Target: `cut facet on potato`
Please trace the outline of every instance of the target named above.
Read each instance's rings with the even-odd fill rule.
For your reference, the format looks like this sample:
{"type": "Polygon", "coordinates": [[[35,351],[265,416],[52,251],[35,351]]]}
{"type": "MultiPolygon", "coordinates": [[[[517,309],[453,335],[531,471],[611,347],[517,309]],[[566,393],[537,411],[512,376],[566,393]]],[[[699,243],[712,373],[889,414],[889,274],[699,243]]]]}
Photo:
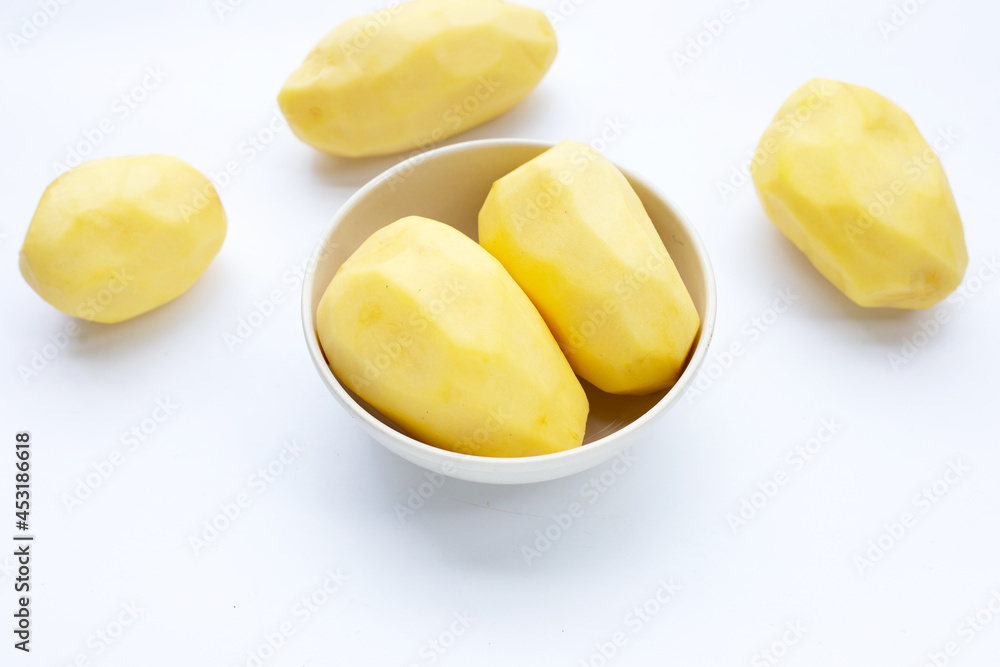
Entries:
{"type": "Polygon", "coordinates": [[[352,157],[382,155],[426,147],[481,124],[510,109],[538,84],[555,58],[557,47],[553,28],[542,11],[499,0],[413,0],[376,13],[350,19],[325,36],[286,82],[279,96],[279,105],[294,133],[305,143],[333,155],[352,157]]]}
{"type": "Polygon", "coordinates": [[[810,260],[820,272],[854,302],[862,306],[920,309],[939,303],[961,283],[968,263],[962,223],[946,176],[938,158],[909,117],[900,107],[868,88],[816,78],[798,90],[784,103],[759,143],[753,179],[767,216],[810,260]]]}
{"type": "Polygon", "coordinates": [[[323,295],[317,311],[317,334],[332,370],[347,387],[417,439],[451,451],[484,456],[513,457],[549,454],[581,445],[588,415],[587,396],[536,309],[499,263],[471,239],[448,225],[424,218],[408,216],[374,233],[340,268],[323,295]]]}
{"type": "Polygon", "coordinates": [[[567,140],[495,182],[479,216],[479,242],[499,260],[538,308],[576,373],[602,390],[622,394],[645,394],[671,387],[680,375],[700,326],[700,317],[675,266],[635,191],[617,168],[589,146],[567,140]]]}
{"type": "Polygon", "coordinates": [[[221,247],[227,230],[226,216],[213,184],[196,169],[174,157],[161,154],[94,160],[67,171],[46,188],[33,218],[19,256],[22,276],[41,297],[66,314],[97,322],[114,323],[140,315],[181,295],[204,272],[221,247]]]}

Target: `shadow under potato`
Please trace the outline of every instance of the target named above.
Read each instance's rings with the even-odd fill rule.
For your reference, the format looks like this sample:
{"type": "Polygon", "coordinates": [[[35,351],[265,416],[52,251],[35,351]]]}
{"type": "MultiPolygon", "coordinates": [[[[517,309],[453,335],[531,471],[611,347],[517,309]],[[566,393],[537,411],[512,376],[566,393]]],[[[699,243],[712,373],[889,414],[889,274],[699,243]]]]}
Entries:
{"type": "Polygon", "coordinates": [[[781,264],[791,268],[798,281],[798,286],[806,297],[803,302],[820,319],[852,323],[890,351],[897,349],[901,339],[914,331],[921,321],[928,319],[941,304],[925,310],[914,310],[890,308],[867,308],[854,303],[816,269],[805,255],[761,213],[756,223],[767,236],[767,243],[779,257],[781,264]]]}
{"type": "Polygon", "coordinates": [[[68,354],[83,357],[98,356],[108,349],[119,359],[131,348],[145,347],[167,337],[185,322],[190,323],[199,322],[198,314],[210,310],[207,306],[215,295],[224,291],[221,284],[225,279],[223,264],[217,258],[187,290],[170,301],[140,315],[115,323],[100,323],[73,317],[80,331],[75,337],[77,343],[68,347],[68,354]]]}

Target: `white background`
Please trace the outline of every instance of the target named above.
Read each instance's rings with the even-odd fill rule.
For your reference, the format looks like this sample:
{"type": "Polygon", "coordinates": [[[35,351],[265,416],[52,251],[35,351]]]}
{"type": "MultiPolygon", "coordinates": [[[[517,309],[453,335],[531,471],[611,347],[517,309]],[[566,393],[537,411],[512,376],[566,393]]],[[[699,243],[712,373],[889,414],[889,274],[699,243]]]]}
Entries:
{"type": "MultiPolygon", "coordinates": [[[[605,153],[665,191],[695,221],[714,261],[720,294],[715,353],[741,341],[747,350],[700,397],[679,403],[632,452],[637,461],[620,476],[604,467],[556,482],[507,489],[449,480],[411,517],[396,512],[427,477],[364,436],[326,392],[305,352],[295,271],[334,212],[361,185],[400,158],[342,161],[320,155],[283,130],[249,160],[248,138],[268,128],[282,83],[319,38],[344,18],[379,8],[372,1],[246,0],[220,17],[211,0],[70,2],[15,52],[8,35],[39,9],[35,1],[5,0],[0,15],[0,126],[2,133],[0,244],[1,348],[0,544],[13,544],[13,434],[26,429],[33,434],[33,653],[12,650],[12,546],[0,548],[0,665],[254,665],[248,656],[287,621],[294,632],[265,665],[706,665],[771,665],[759,652],[781,640],[788,621],[807,629],[778,663],[790,667],[922,665],[953,640],[959,650],[949,665],[996,666],[1000,652],[1000,615],[968,641],[960,625],[1000,591],[1000,460],[997,435],[1000,280],[970,280],[1000,249],[996,195],[1000,174],[998,6],[984,0],[925,1],[899,30],[884,37],[878,25],[894,11],[889,0],[661,2],[578,0],[556,24],[561,54],[541,86],[511,113],[456,139],[503,137],[592,140],[611,122],[628,126],[605,153]],[[963,217],[970,257],[969,300],[946,302],[931,312],[862,311],[824,281],[765,218],[748,184],[725,199],[717,189],[746,158],[785,96],[816,75],[868,85],[903,106],[928,138],[949,127],[958,137],[942,158],[963,217]],[[17,273],[17,254],[30,218],[57,162],[105,117],[114,125],[91,156],[170,152],[210,175],[235,159],[243,170],[220,192],[231,226],[221,254],[188,294],[145,316],[113,326],[79,322],[79,333],[34,376],[21,377],[35,354],[72,321],[36,297],[17,273]],[[672,56],[727,7],[736,18],[694,62],[679,71],[672,56]],[[727,516],[779,470],[789,474],[787,483],[735,533],[727,516]],[[189,540],[242,492],[253,502],[197,554],[189,540]],[[937,309],[950,318],[909,362],[894,368],[889,360],[937,309]],[[224,338],[274,291],[282,302],[245,343],[230,350],[224,338]],[[523,552],[575,501],[586,513],[529,564],[523,552]],[[64,500],[117,449],[124,454],[112,475],[71,511],[64,500]],[[179,407],[133,452],[121,440],[167,398],[179,407]],[[824,418],[842,425],[832,440],[799,470],[787,455],[816,434],[824,418]],[[856,560],[906,511],[916,520],[871,567],[856,560]],[[263,491],[249,477],[278,456],[286,440],[303,450],[263,491]],[[958,461],[969,470],[929,509],[913,500],[958,461]],[[336,570],[350,578],[307,618],[295,608],[336,570]],[[663,579],[680,590],[640,627],[628,614],[654,597],[663,579]],[[166,74],[125,117],[118,100],[141,84],[147,66],[166,74]],[[799,299],[764,332],[749,333],[782,289],[799,299]],[[109,646],[98,638],[131,602],[143,611],[109,646]],[[598,651],[620,631],[627,640],[608,661],[598,651]],[[600,496],[583,488],[602,472],[614,482],[600,496]],[[463,612],[475,620],[456,638],[448,629],[463,612]]],[[[529,3],[558,12],[557,0],[529,3]]]]}

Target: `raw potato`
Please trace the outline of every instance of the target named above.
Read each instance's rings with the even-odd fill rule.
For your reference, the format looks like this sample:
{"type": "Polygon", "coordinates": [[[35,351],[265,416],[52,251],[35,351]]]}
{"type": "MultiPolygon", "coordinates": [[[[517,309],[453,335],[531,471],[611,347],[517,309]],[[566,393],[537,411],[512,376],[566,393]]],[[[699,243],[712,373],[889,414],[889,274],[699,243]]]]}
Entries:
{"type": "Polygon", "coordinates": [[[389,154],[429,146],[487,121],[510,109],[538,84],[555,58],[557,49],[555,32],[543,12],[500,0],[415,0],[374,13],[349,20],[325,36],[296,71],[288,78],[277,101],[293,131],[302,141],[330,154],[351,157],[389,154]]]}
{"type": "Polygon", "coordinates": [[[27,283],[44,299],[64,313],[95,322],[112,323],[126,320],[158,307],[185,292],[206,269],[222,245],[227,228],[226,217],[213,184],[194,168],[173,156],[160,155],[100,159],[85,163],[60,176],[47,187],[31,222],[20,255],[20,270],[27,283]]]}
{"type": "Polygon", "coordinates": [[[821,273],[853,301],[862,306],[925,309],[941,301],[960,284],[969,263],[961,220],[946,176],[937,156],[920,134],[910,117],[897,105],[868,88],[816,78],[798,90],[782,106],[758,146],[754,181],[767,216],[810,260],[821,273]]]}
{"type": "Polygon", "coordinates": [[[479,239],[484,248],[497,258],[538,308],[576,373],[604,391],[621,394],[645,394],[671,387],[680,376],[701,321],[683,281],[636,193],[619,170],[589,146],[567,140],[495,182],[479,217],[479,239]]]}
{"type": "Polygon", "coordinates": [[[456,452],[493,457],[531,456],[563,451],[582,444],[589,407],[585,393],[535,308],[498,262],[472,240],[448,225],[424,218],[408,216],[374,233],[340,268],[323,295],[317,311],[317,334],[332,370],[345,385],[410,434],[427,443],[456,452]]]}

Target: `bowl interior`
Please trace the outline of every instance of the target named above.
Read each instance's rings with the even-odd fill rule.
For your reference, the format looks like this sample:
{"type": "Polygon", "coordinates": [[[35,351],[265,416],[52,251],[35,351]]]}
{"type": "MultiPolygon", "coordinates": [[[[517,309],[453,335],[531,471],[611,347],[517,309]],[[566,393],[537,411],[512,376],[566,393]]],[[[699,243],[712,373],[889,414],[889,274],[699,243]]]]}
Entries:
{"type": "MultiPolygon", "coordinates": [[[[478,213],[495,181],[548,149],[551,145],[525,141],[501,140],[460,144],[416,157],[393,168],[364,187],[345,205],[320,243],[312,280],[307,279],[304,307],[307,335],[316,338],[314,316],[325,289],[343,262],[375,231],[405,216],[418,215],[447,223],[477,241],[478,213]]],[[[706,334],[706,313],[714,317],[709,301],[711,270],[700,250],[700,245],[669,205],[641,181],[623,171],[642,201],[688,289],[702,320],[701,338],[706,334]]],[[[612,434],[637,420],[665,397],[667,390],[640,397],[611,395],[582,380],[591,404],[584,441],[585,446],[612,434]]],[[[341,384],[353,400],[374,418],[401,434],[405,433],[366,402],[341,384]]],[[[696,340],[693,350],[705,347],[696,340]]],[[[681,381],[671,391],[680,391],[681,381]]]]}

